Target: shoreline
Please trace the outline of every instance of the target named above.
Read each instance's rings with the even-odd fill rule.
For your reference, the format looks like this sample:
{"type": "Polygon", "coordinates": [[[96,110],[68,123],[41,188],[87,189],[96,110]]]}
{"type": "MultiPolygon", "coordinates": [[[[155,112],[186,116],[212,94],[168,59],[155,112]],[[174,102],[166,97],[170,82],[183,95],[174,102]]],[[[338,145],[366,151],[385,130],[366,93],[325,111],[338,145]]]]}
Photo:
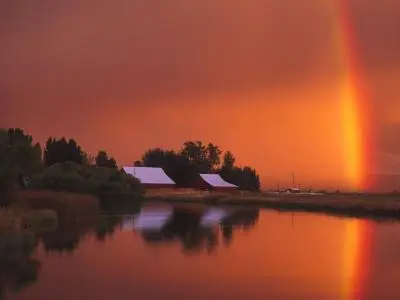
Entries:
{"type": "Polygon", "coordinates": [[[299,195],[267,195],[263,194],[243,195],[232,195],[211,193],[183,194],[166,193],[164,194],[144,194],[144,201],[153,201],[175,203],[186,203],[216,205],[252,207],[271,209],[284,212],[305,212],[326,214],[334,216],[345,217],[352,217],[379,220],[400,220],[400,195],[344,195],[340,194],[336,195],[315,195],[311,196],[299,195]]]}
{"type": "Polygon", "coordinates": [[[149,190],[139,198],[132,195],[126,195],[122,197],[107,195],[105,203],[98,197],[93,195],[70,193],[45,190],[37,191],[18,191],[15,197],[19,203],[37,209],[53,209],[59,213],[72,212],[78,212],[82,215],[93,211],[99,211],[101,201],[108,205],[116,204],[119,200],[136,205],[145,202],[160,202],[173,204],[210,205],[247,208],[263,208],[286,212],[304,212],[324,214],[341,217],[352,217],[379,220],[400,220],[400,195],[394,194],[379,195],[375,194],[364,195],[360,194],[330,194],[320,195],[272,194],[251,193],[231,194],[213,192],[187,191],[149,190]]]}

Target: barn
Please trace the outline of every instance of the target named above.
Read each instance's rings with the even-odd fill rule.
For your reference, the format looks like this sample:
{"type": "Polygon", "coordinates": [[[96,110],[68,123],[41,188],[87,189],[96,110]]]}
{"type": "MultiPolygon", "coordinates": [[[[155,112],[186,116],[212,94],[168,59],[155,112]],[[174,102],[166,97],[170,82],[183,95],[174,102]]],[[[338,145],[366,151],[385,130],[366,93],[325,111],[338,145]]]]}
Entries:
{"type": "Polygon", "coordinates": [[[150,167],[122,167],[123,171],[128,174],[138,179],[146,189],[150,189],[155,188],[159,189],[162,188],[175,188],[175,182],[166,174],[162,168],[150,167]]]}
{"type": "Polygon", "coordinates": [[[226,181],[218,174],[199,174],[199,176],[193,181],[192,182],[190,186],[197,189],[214,191],[221,192],[234,192],[238,190],[238,186],[237,186],[226,181]]]}

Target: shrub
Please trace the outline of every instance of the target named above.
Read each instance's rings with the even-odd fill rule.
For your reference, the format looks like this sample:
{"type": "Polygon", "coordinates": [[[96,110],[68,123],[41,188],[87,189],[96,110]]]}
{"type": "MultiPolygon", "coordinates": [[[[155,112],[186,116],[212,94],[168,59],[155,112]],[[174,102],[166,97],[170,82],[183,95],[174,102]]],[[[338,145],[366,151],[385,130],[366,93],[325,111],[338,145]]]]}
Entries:
{"type": "Polygon", "coordinates": [[[71,192],[96,193],[94,194],[114,192],[115,193],[142,193],[140,182],[136,179],[116,169],[112,168],[85,166],[80,165],[70,162],[64,162],[62,163],[55,164],[43,170],[42,173],[32,177],[29,187],[35,189],[47,189],[71,192]]]}

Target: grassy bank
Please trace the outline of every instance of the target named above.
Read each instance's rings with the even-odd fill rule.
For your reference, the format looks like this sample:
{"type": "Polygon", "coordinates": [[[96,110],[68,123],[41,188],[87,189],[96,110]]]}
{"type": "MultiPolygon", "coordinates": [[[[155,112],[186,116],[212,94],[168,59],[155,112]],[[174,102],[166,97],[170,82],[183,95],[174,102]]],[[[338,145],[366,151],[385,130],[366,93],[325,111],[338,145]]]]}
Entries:
{"type": "Polygon", "coordinates": [[[95,220],[98,218],[100,207],[99,201],[97,197],[83,194],[76,194],[61,192],[33,190],[20,190],[14,192],[12,196],[13,198],[12,204],[0,209],[0,233],[21,232],[30,231],[35,233],[39,233],[53,232],[62,224],[66,223],[70,224],[86,222],[88,220],[95,220]]]}
{"type": "Polygon", "coordinates": [[[36,210],[32,209],[22,209],[13,207],[8,209],[0,209],[0,232],[6,232],[18,230],[24,230],[31,229],[36,232],[46,231],[50,231],[54,230],[57,226],[58,222],[58,218],[57,214],[54,210],[46,209],[40,209],[36,210]]]}
{"type": "Polygon", "coordinates": [[[190,203],[206,203],[216,205],[249,206],[263,208],[268,208],[283,211],[300,211],[324,213],[341,216],[372,218],[376,219],[385,218],[400,219],[400,196],[394,195],[360,195],[354,194],[342,195],[338,194],[313,196],[297,195],[277,195],[255,194],[231,195],[202,192],[187,194],[175,194],[171,193],[162,195],[158,194],[153,194],[145,195],[145,199],[149,201],[160,201],[190,203]]]}
{"type": "Polygon", "coordinates": [[[98,197],[86,194],[61,192],[45,190],[24,190],[17,192],[15,196],[16,202],[20,207],[27,208],[31,208],[36,210],[49,209],[55,211],[57,214],[59,221],[64,222],[75,222],[84,219],[97,218],[100,209],[100,205],[98,197]]]}

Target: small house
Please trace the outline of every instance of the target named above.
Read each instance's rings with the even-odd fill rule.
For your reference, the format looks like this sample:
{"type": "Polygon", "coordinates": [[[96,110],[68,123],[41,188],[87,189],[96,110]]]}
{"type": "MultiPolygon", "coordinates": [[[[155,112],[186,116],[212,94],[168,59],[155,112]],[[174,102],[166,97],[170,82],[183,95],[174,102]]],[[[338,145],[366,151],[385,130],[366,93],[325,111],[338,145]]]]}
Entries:
{"type": "Polygon", "coordinates": [[[290,194],[297,194],[301,193],[301,190],[298,188],[289,188],[285,190],[285,193],[290,194]]]}
{"type": "Polygon", "coordinates": [[[127,174],[132,176],[138,179],[144,187],[148,189],[155,188],[175,188],[175,182],[166,174],[162,168],[152,167],[122,167],[123,171],[127,174]]]}
{"type": "Polygon", "coordinates": [[[234,192],[238,190],[238,186],[237,186],[226,181],[218,174],[199,174],[199,176],[189,185],[193,188],[204,190],[223,192],[234,192]]]}

